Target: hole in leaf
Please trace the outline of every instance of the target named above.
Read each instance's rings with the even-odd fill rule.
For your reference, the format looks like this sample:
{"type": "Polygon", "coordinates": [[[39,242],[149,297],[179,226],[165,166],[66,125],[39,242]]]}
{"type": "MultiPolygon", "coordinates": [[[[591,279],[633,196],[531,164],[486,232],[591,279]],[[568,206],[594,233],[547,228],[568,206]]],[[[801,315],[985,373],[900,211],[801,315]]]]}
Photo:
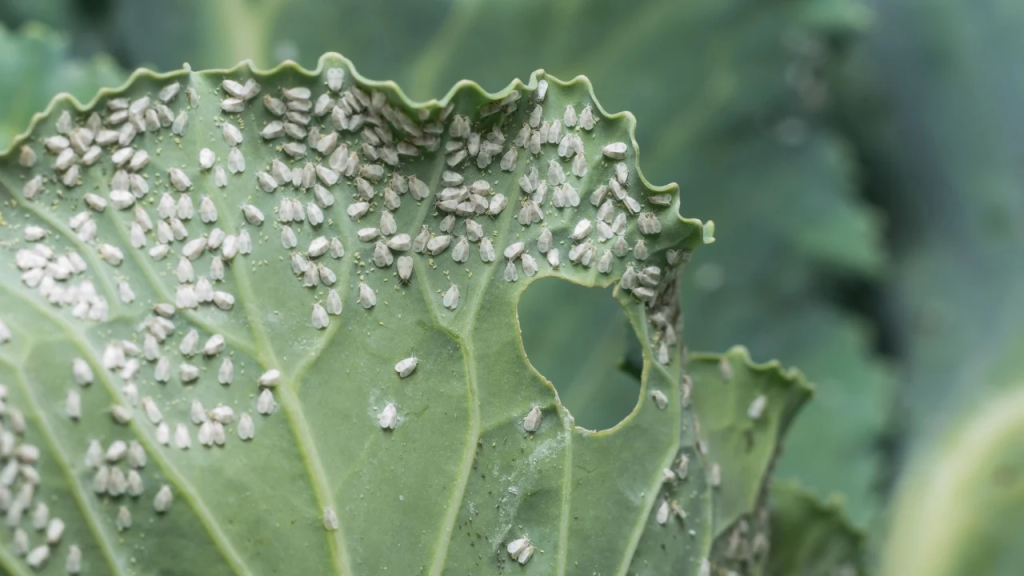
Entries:
{"type": "Polygon", "coordinates": [[[638,402],[642,364],[641,348],[621,306],[612,295],[612,288],[588,288],[555,278],[545,278],[531,284],[522,296],[518,306],[518,317],[524,345],[529,361],[542,375],[553,383],[563,404],[573,416],[577,425],[588,429],[599,430],[613,427],[629,414],[638,402]]]}

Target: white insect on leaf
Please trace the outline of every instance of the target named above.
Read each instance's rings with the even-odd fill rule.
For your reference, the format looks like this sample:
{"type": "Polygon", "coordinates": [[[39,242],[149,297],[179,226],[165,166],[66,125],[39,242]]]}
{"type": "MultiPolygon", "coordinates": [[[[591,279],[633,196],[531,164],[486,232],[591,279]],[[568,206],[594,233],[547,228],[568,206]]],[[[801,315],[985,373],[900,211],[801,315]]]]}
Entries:
{"type": "Polygon", "coordinates": [[[521,260],[524,274],[528,277],[533,277],[538,272],[539,268],[537,261],[529,254],[524,254],[521,256],[521,260]]]}
{"type": "Polygon", "coordinates": [[[162,413],[154,400],[150,397],[142,398],[142,408],[150,422],[155,425],[161,423],[163,419],[162,413]]]}
{"type": "Polygon", "coordinates": [[[264,221],[264,214],[256,206],[249,204],[244,204],[242,207],[243,214],[246,220],[251,224],[255,226],[260,226],[264,221]]]}
{"type": "Polygon", "coordinates": [[[435,256],[440,254],[445,251],[450,244],[451,240],[451,236],[447,235],[439,235],[441,236],[436,236],[429,239],[426,244],[426,251],[435,256]]]}
{"type": "Polygon", "coordinates": [[[65,522],[60,518],[54,518],[49,521],[46,527],[45,533],[46,543],[51,546],[55,546],[61,541],[65,528],[65,522]]]}
{"type": "Polygon", "coordinates": [[[570,104],[566,106],[563,117],[563,124],[567,127],[574,127],[578,120],[576,111],[573,105],[570,104]]]}
{"type": "Polygon", "coordinates": [[[116,440],[109,445],[105,454],[105,460],[111,463],[115,463],[121,460],[127,453],[128,448],[127,443],[121,440],[116,440]]]}
{"type": "Polygon", "coordinates": [[[469,242],[467,238],[463,237],[457,242],[452,252],[452,257],[455,262],[464,263],[469,259],[469,242]]]}
{"type": "Polygon", "coordinates": [[[503,276],[506,282],[514,282],[518,281],[518,271],[515,262],[511,260],[509,260],[506,265],[503,276]]]}
{"type": "Polygon", "coordinates": [[[365,309],[373,308],[376,304],[376,295],[372,289],[366,284],[361,282],[359,285],[359,296],[358,303],[365,309]]]}
{"type": "Polygon", "coordinates": [[[401,252],[410,250],[412,246],[412,240],[409,234],[403,233],[394,236],[387,241],[388,248],[392,250],[401,252]]]}
{"type": "MultiPolygon", "coordinates": [[[[94,379],[94,374],[89,364],[83,358],[75,358],[72,362],[72,369],[74,381],[81,386],[87,386],[93,383],[94,379]]],[[[9,341],[10,333],[6,330],[6,326],[0,323],[0,343],[7,341],[2,337],[5,332],[9,341]]]]}
{"type": "Polygon", "coordinates": [[[116,404],[110,407],[111,416],[115,422],[122,425],[126,425],[132,421],[133,415],[131,409],[122,405],[116,404]]]}
{"type": "Polygon", "coordinates": [[[455,310],[458,307],[460,299],[460,294],[458,286],[453,283],[448,290],[443,294],[442,303],[445,307],[451,310],[455,310]]]}
{"type": "Polygon", "coordinates": [[[661,222],[654,214],[646,213],[647,214],[642,214],[638,217],[637,226],[641,233],[645,235],[652,235],[660,233],[662,228],[661,222]]]}
{"type": "Polygon", "coordinates": [[[767,405],[767,396],[764,394],[760,394],[752,401],[747,410],[747,416],[753,420],[757,420],[761,418],[767,405]]]}
{"type": "Polygon", "coordinates": [[[330,248],[330,242],[324,236],[320,236],[312,240],[307,249],[307,255],[311,258],[317,258],[326,253],[330,248]]]}
{"type": "Polygon", "coordinates": [[[668,399],[664,392],[660,390],[654,390],[651,392],[651,396],[655,403],[658,408],[663,410],[667,407],[668,403],[668,399]]]}
{"type": "Polygon", "coordinates": [[[234,410],[229,406],[219,405],[210,410],[209,416],[211,421],[218,422],[222,424],[230,424],[234,419],[234,410]]]}
{"type": "Polygon", "coordinates": [[[240,439],[244,441],[253,440],[255,433],[255,429],[254,422],[251,415],[247,412],[241,414],[238,424],[237,433],[240,439]]]}
{"type": "Polygon", "coordinates": [[[335,92],[340,92],[342,88],[345,77],[345,70],[341,68],[329,68],[326,73],[327,79],[327,85],[330,91],[335,92]]]}
{"type": "Polygon", "coordinates": [[[602,149],[602,152],[606,157],[617,160],[625,159],[627,150],[628,149],[626,143],[622,142],[616,142],[605,145],[602,149]]]}
{"type": "Polygon", "coordinates": [[[274,412],[276,405],[273,394],[270,389],[265,388],[261,391],[257,401],[257,411],[263,415],[268,415],[274,412]]]}
{"type": "Polygon", "coordinates": [[[720,487],[721,483],[721,469],[720,464],[716,462],[711,465],[709,473],[709,481],[710,485],[714,488],[720,487]]]}
{"type": "Polygon", "coordinates": [[[208,419],[206,412],[200,400],[195,399],[191,401],[190,414],[190,418],[193,423],[198,425],[206,422],[208,419]]]}
{"type": "Polygon", "coordinates": [[[528,538],[521,538],[513,541],[508,544],[506,549],[510,556],[520,564],[525,565],[533,555],[534,550],[533,546],[528,538]]]}
{"type": "Polygon", "coordinates": [[[223,137],[225,141],[229,146],[234,147],[239,146],[243,141],[243,136],[240,130],[235,126],[228,122],[223,123],[222,131],[223,137]]]}
{"type": "Polygon", "coordinates": [[[392,430],[396,427],[398,418],[397,414],[397,410],[394,404],[390,403],[387,403],[383,410],[377,415],[378,422],[381,428],[387,430],[392,430]]]}
{"type": "Polygon", "coordinates": [[[188,450],[191,446],[191,439],[189,431],[185,425],[180,423],[176,425],[174,435],[174,441],[175,447],[181,450],[188,450]]]}
{"type": "Polygon", "coordinates": [[[409,282],[413,271],[413,259],[409,256],[399,256],[397,263],[398,272],[400,279],[404,282],[409,282]]]}
{"type": "Polygon", "coordinates": [[[277,369],[272,369],[263,373],[257,380],[258,386],[262,388],[272,388],[277,386],[280,384],[281,376],[281,372],[277,369]]]}
{"type": "Polygon", "coordinates": [[[398,362],[395,366],[396,371],[401,378],[405,378],[412,374],[418,365],[419,359],[414,356],[411,356],[398,362]]]}
{"type": "Polygon", "coordinates": [[[207,170],[211,169],[216,161],[216,154],[208,148],[204,148],[200,150],[199,157],[199,165],[201,170],[207,170]]]}
{"type": "Polygon", "coordinates": [[[50,547],[44,544],[33,549],[26,555],[25,562],[29,567],[37,570],[42,568],[47,562],[50,556],[50,547]]]}
{"type": "Polygon", "coordinates": [[[580,114],[579,119],[579,124],[581,129],[588,131],[592,130],[595,125],[595,119],[592,107],[589,105],[586,105],[580,114]]]}
{"type": "Polygon", "coordinates": [[[592,229],[592,224],[590,220],[583,218],[575,226],[571,238],[576,241],[582,240],[589,236],[592,229]]]}
{"type": "Polygon", "coordinates": [[[542,420],[542,412],[539,406],[534,405],[531,409],[528,414],[524,417],[523,422],[524,429],[528,432],[532,433],[539,430],[542,420]]]}
{"type": "Polygon", "coordinates": [[[45,503],[39,502],[36,506],[32,514],[32,521],[33,529],[40,531],[45,529],[49,521],[49,508],[45,503]]]}
{"type": "Polygon", "coordinates": [[[192,187],[192,183],[188,176],[179,168],[172,167],[168,169],[169,180],[172,186],[179,192],[184,192],[192,187]]]}
{"type": "Polygon", "coordinates": [[[377,267],[382,268],[389,267],[393,263],[394,259],[392,254],[386,243],[377,241],[374,247],[373,258],[374,263],[377,267]]]}
{"type": "Polygon", "coordinates": [[[156,495],[153,502],[154,510],[160,514],[165,513],[169,510],[173,500],[173,495],[169,486],[164,484],[159,490],[156,495]]]}
{"type": "Polygon", "coordinates": [[[70,545],[66,558],[65,565],[65,570],[69,575],[74,576],[81,574],[82,570],[82,552],[80,547],[76,545],[70,545]]]}
{"type": "Polygon", "coordinates": [[[129,466],[134,469],[140,469],[146,466],[148,458],[145,450],[139,442],[134,440],[129,443],[127,453],[127,461],[129,466]]]}
{"type": "Polygon", "coordinates": [[[327,313],[331,315],[340,315],[342,311],[342,301],[338,292],[334,289],[330,289],[328,292],[328,296],[326,300],[325,308],[327,313]]]}
{"type": "Polygon", "coordinates": [[[65,411],[68,417],[73,420],[80,420],[82,415],[81,402],[81,396],[76,390],[69,390],[66,397],[65,404],[65,411]]]}
{"type": "Polygon", "coordinates": [[[323,524],[325,529],[329,531],[336,531],[339,527],[339,520],[334,510],[330,507],[325,507],[323,511],[323,524]]]}
{"type": "Polygon", "coordinates": [[[524,252],[525,248],[525,242],[516,242],[511,244],[505,249],[503,253],[506,259],[512,261],[518,258],[524,252]]]}
{"type": "Polygon", "coordinates": [[[670,514],[671,510],[669,504],[667,500],[662,500],[656,512],[656,519],[657,523],[661,525],[665,525],[668,521],[670,514]]]}
{"type": "Polygon", "coordinates": [[[330,320],[326,309],[319,303],[314,303],[312,310],[312,326],[318,330],[322,330],[328,327],[330,320]]]}
{"type": "Polygon", "coordinates": [[[121,506],[118,511],[115,524],[118,531],[123,531],[129,529],[132,525],[132,516],[128,508],[124,506],[121,506]]]}

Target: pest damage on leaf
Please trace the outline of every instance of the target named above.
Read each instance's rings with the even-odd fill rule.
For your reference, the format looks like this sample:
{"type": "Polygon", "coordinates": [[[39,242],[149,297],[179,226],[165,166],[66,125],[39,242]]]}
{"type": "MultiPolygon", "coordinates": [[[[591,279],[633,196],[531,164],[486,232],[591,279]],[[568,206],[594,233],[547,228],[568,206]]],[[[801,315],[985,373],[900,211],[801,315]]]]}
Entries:
{"type": "MultiPolygon", "coordinates": [[[[279,545],[309,544],[296,560],[309,573],[352,573],[355,566],[430,565],[430,573],[494,571],[460,564],[488,548],[493,566],[580,562],[565,546],[596,547],[624,559],[643,562],[625,528],[666,507],[682,519],[674,501],[661,496],[666,459],[689,445],[672,433],[688,415],[681,409],[678,274],[704,236],[701,222],[679,217],[677,187],[651,187],[637,169],[632,115],[604,113],[584,78],[565,83],[540,72],[493,95],[466,81],[443,100],[414,105],[392,84],[365,80],[340,56],[328,54],[314,72],[289,63],[269,72],[243,66],[221,71],[137,72],[125,87],[102,92],[88,107],[60,97],[0,159],[0,192],[8,225],[0,228],[0,256],[12,269],[0,278],[0,382],[17,391],[4,399],[0,497],[13,528],[37,519],[44,537],[29,536],[19,561],[38,568],[59,553],[71,573],[119,561],[139,535],[182,536],[221,551],[209,573],[250,573],[262,543],[280,533],[283,525],[259,514],[285,510],[307,520],[291,524],[279,545]],[[531,370],[518,339],[516,304],[531,284],[546,277],[611,288],[642,348],[642,402],[603,436],[651,451],[612,450],[576,424],[546,380],[531,370]],[[544,505],[525,497],[554,483],[574,484],[575,458],[622,461],[623,476],[561,493],[544,505]],[[570,497],[606,498],[616,481],[627,498],[609,497],[602,509],[629,521],[600,534],[566,518],[591,514],[570,497]],[[411,543],[404,560],[358,541],[383,525],[411,543]],[[543,535],[511,537],[534,514],[564,528],[562,540],[543,535]],[[410,514],[434,515],[440,536],[402,528],[410,514]],[[75,504],[50,511],[57,488],[75,495],[75,504]],[[120,535],[95,546],[89,534],[98,525],[120,535]],[[423,457],[437,462],[428,475],[413,466],[423,457]],[[87,476],[58,471],[85,461],[87,476]],[[38,406],[60,406],[59,422],[38,406]]],[[[775,403],[751,399],[749,419],[764,419],[775,403]]],[[[139,569],[155,559],[143,549],[139,569]]],[[[266,571],[300,571],[274,563],[266,571]]]]}

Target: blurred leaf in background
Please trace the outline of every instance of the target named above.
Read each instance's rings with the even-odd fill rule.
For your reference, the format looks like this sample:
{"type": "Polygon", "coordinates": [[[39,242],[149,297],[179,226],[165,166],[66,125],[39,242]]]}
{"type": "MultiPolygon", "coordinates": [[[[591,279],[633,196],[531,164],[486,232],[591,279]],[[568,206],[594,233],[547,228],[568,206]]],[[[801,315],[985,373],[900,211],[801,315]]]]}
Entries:
{"type": "Polygon", "coordinates": [[[777,480],[771,487],[769,499],[771,507],[771,553],[766,574],[770,576],[854,576],[864,573],[864,536],[845,519],[843,507],[834,501],[824,502],[795,484],[777,480]]]}
{"type": "Polygon", "coordinates": [[[68,52],[67,42],[58,34],[43,26],[30,24],[13,33],[0,25],[0,78],[5,79],[0,84],[0,149],[5,149],[13,137],[27,128],[32,115],[43,110],[51,98],[59,92],[69,92],[84,103],[91,100],[101,87],[119,86],[127,76],[111,58],[99,55],[86,60],[73,59],[68,52]]]}
{"type": "MultiPolygon", "coordinates": [[[[225,67],[247,57],[264,66],[286,56],[310,66],[323,51],[336,50],[355,60],[369,77],[395,79],[417,100],[441,96],[457,79],[472,78],[489,90],[503,86],[511,75],[525,76],[538,67],[567,78],[583,73],[592,79],[608,110],[631,109],[639,119],[643,171],[650,180],[680,182],[683,212],[718,222],[721,241],[697,256],[683,279],[688,345],[695,350],[723,351],[737,342],[747,345],[756,360],[776,359],[800,367],[817,386],[817,396],[794,426],[777,472],[800,479],[820,496],[841,493],[859,524],[868,523],[877,505],[873,490],[879,464],[876,443],[883,430],[890,399],[891,375],[874,351],[874,328],[845,303],[848,286],[875,285],[883,266],[881,218],[859,198],[851,148],[829,123],[829,74],[870,21],[867,12],[854,0],[767,0],[762,2],[647,0],[641,2],[528,0],[503,2],[464,0],[345,2],[264,0],[87,2],[83,0],[8,1],[2,11],[11,23],[36,17],[72,33],[81,51],[110,51],[128,68],[146,64],[169,70],[186,61],[197,67],[225,67]],[[68,19],[66,10],[87,16],[68,19]]],[[[614,422],[633,390],[594,408],[594,421],[614,422]]],[[[562,349],[541,346],[551,357],[531,352],[530,361],[543,372],[566,355],[562,349]]],[[[569,395],[573,384],[548,373],[563,394],[569,395]]]]}
{"type": "Polygon", "coordinates": [[[517,307],[523,343],[531,364],[557,387],[560,402],[573,414],[576,425],[593,430],[603,430],[615,426],[635,408],[639,401],[642,357],[636,358],[634,364],[627,356],[630,350],[639,350],[639,344],[622,307],[614,297],[611,289],[589,288],[553,278],[541,280],[524,292],[517,307]]]}
{"type": "Polygon", "coordinates": [[[886,287],[886,305],[902,358],[900,417],[907,451],[927,451],[936,434],[956,424],[957,416],[1002,389],[1024,383],[1024,274],[1020,261],[1024,249],[1024,117],[1019,110],[1024,98],[1024,72],[1016,62],[1024,50],[1024,5],[1018,2],[899,0],[873,3],[878,22],[843,73],[842,96],[843,125],[861,152],[867,195],[891,214],[892,267],[886,287]]]}

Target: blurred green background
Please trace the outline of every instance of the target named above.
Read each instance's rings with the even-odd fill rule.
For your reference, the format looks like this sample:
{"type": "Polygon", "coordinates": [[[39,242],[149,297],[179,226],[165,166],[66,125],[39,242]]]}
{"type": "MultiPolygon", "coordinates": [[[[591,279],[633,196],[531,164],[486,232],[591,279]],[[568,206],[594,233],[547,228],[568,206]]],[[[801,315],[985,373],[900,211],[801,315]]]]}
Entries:
{"type": "MultiPolygon", "coordinates": [[[[100,86],[116,84],[140,65],[157,69],[227,67],[245,58],[265,67],[287,57],[311,67],[323,51],[341,51],[369,78],[396,80],[415,100],[442,96],[455,81],[470,77],[491,91],[540,67],[562,78],[589,75],[605,109],[635,112],[644,174],[653,183],[679,182],[683,215],[716,221],[718,242],[696,253],[682,280],[686,344],[693,351],[720,351],[743,343],[758,362],[774,358],[803,370],[817,388],[816,398],[798,419],[775,471],[821,497],[838,499],[860,528],[884,523],[883,507],[910,455],[928,450],[933,437],[982,399],[1020,380],[1024,306],[1022,183],[1024,179],[1024,69],[1015,62],[1024,45],[1024,3],[993,0],[558,0],[297,0],[0,0],[0,149],[60,90],[88,101],[100,86]]],[[[552,381],[582,426],[610,427],[633,407],[637,393],[630,332],[608,294],[556,283],[541,283],[525,296],[519,314],[530,359],[552,381]]]]}

